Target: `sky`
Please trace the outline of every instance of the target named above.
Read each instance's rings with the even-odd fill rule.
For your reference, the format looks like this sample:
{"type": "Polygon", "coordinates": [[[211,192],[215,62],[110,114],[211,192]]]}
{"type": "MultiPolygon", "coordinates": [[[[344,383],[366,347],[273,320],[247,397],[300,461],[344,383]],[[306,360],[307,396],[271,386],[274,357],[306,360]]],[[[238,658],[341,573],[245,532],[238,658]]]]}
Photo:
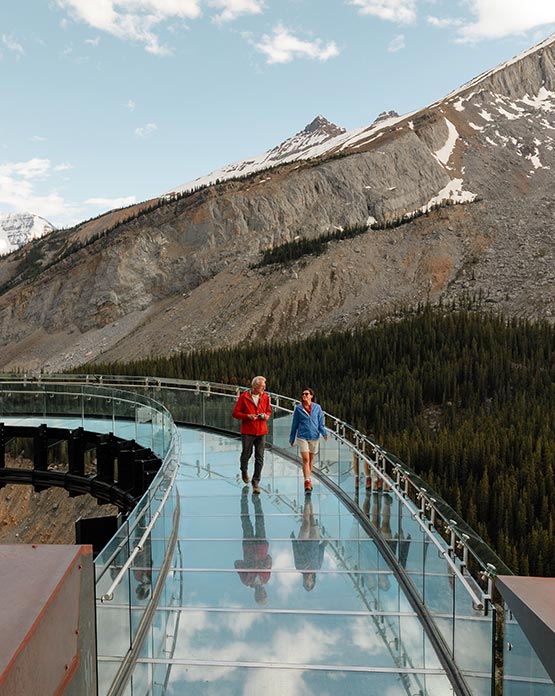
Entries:
{"type": "Polygon", "coordinates": [[[259,155],[303,129],[317,114],[348,130],[370,125],[381,112],[391,110],[403,114],[422,108],[555,32],[555,0],[276,0],[3,0],[0,9],[0,212],[34,212],[58,227],[67,227],[111,209],[152,198],[228,164],[259,155]]]}

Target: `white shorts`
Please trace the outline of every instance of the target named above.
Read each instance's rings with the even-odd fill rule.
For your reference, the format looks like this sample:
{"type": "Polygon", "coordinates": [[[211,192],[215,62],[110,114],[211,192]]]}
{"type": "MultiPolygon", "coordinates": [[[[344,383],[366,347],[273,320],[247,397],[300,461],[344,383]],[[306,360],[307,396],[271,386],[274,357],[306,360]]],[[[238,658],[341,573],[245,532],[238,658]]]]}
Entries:
{"type": "Polygon", "coordinates": [[[312,440],[297,438],[296,441],[297,446],[300,453],[307,452],[314,454],[318,453],[319,441],[317,440],[312,440]]]}

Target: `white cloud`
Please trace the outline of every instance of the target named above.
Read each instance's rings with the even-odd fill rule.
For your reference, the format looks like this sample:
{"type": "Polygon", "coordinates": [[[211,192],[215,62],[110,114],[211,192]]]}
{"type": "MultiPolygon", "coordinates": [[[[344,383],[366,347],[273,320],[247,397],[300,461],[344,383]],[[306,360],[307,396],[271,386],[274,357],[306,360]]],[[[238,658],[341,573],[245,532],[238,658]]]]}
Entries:
{"type": "Polygon", "coordinates": [[[69,163],[65,162],[58,165],[54,166],[53,171],[57,172],[68,171],[73,169],[75,167],[69,163]]]}
{"type": "Polygon", "coordinates": [[[388,52],[396,52],[405,48],[405,36],[402,34],[398,34],[391,40],[388,46],[388,52]]]}
{"type": "Polygon", "coordinates": [[[14,162],[6,162],[0,165],[0,176],[13,177],[17,177],[26,180],[30,180],[44,177],[50,171],[51,167],[50,160],[46,159],[34,158],[24,162],[12,163],[14,162]]]}
{"type": "Polygon", "coordinates": [[[349,0],[349,4],[360,8],[361,14],[366,14],[375,16],[381,19],[387,20],[399,23],[409,24],[415,22],[416,18],[416,0],[349,0]]]}
{"type": "Polygon", "coordinates": [[[555,23],[555,3],[551,0],[534,0],[530,2],[524,2],[520,0],[469,0],[469,10],[476,20],[460,28],[459,33],[463,40],[470,41],[498,38],[531,30],[537,27],[555,23]]]}
{"type": "Polygon", "coordinates": [[[147,123],[144,127],[140,127],[136,128],[134,132],[135,136],[142,138],[148,137],[154,133],[157,129],[157,124],[150,122],[152,123],[147,123]]]}
{"type": "Polygon", "coordinates": [[[316,60],[325,61],[340,54],[335,42],[329,42],[325,46],[319,38],[313,41],[304,41],[294,36],[287,28],[282,25],[278,25],[274,30],[272,35],[263,35],[259,42],[253,42],[256,49],[266,55],[268,63],[286,63],[291,61],[296,58],[305,58],[316,60]]]}
{"type": "Polygon", "coordinates": [[[459,26],[464,22],[459,18],[441,18],[433,16],[427,16],[427,23],[434,27],[441,29],[454,26],[459,26]]]}
{"type": "Polygon", "coordinates": [[[96,47],[99,45],[100,41],[100,37],[98,36],[93,39],[85,39],[85,44],[92,45],[90,46],[96,47]]]}
{"type": "Polygon", "coordinates": [[[32,142],[45,142],[46,140],[46,138],[42,136],[36,135],[32,136],[30,136],[29,139],[32,142]]]}
{"type": "Polygon", "coordinates": [[[37,182],[44,181],[58,168],[52,166],[50,160],[35,158],[24,162],[5,162],[0,165],[0,203],[9,206],[16,212],[33,212],[49,220],[56,218],[67,220],[78,215],[80,211],[78,207],[67,203],[56,191],[41,195],[37,194],[35,190],[37,182]]]}
{"type": "Polygon", "coordinates": [[[200,0],[97,0],[93,2],[89,0],[57,0],[59,6],[71,12],[75,19],[82,21],[99,30],[104,31],[118,38],[143,43],[146,51],[154,54],[163,55],[169,52],[167,48],[159,43],[159,38],[153,31],[163,23],[171,19],[196,19],[201,15],[200,0]]]}
{"type": "Polygon", "coordinates": [[[265,3],[261,0],[210,0],[209,5],[220,11],[215,17],[215,20],[221,22],[232,21],[242,15],[251,14],[249,15],[262,13],[265,3]]]}
{"type": "Polygon", "coordinates": [[[130,111],[134,111],[136,104],[133,99],[129,99],[126,105],[125,105],[130,111]]]}
{"type": "Polygon", "coordinates": [[[18,43],[11,35],[3,34],[2,37],[2,44],[11,51],[16,54],[18,58],[26,54],[21,44],[18,43]]]}
{"type": "Polygon", "coordinates": [[[129,197],[109,198],[104,198],[100,197],[87,199],[84,204],[90,205],[108,210],[125,207],[136,203],[136,196],[127,196],[129,197]]]}

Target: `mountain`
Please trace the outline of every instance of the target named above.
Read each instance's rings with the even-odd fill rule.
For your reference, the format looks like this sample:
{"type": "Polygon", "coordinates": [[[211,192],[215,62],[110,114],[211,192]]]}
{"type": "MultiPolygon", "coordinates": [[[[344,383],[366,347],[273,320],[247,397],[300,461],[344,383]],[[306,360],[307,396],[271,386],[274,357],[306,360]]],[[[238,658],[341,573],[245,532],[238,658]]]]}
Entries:
{"type": "Polygon", "coordinates": [[[47,234],[55,229],[52,224],[43,218],[32,213],[9,213],[0,215],[0,255],[9,253],[23,246],[33,239],[39,238],[47,234]]]}
{"type": "Polygon", "coordinates": [[[203,347],[231,345],[256,339],[292,339],[320,331],[365,325],[421,302],[474,302],[503,315],[553,319],[555,312],[555,246],[553,242],[555,149],[555,40],[554,36],[474,79],[429,106],[403,116],[385,112],[367,127],[345,132],[319,118],[302,131],[269,152],[174,189],[173,193],[110,213],[69,230],[57,230],[0,260],[0,364],[4,370],[14,368],[60,370],[97,359],[122,360],[203,347]],[[288,263],[258,266],[264,252],[298,240],[310,240],[369,224],[372,229],[353,237],[328,242],[322,254],[307,254],[288,263]]]}
{"type": "Polygon", "coordinates": [[[325,143],[329,143],[333,138],[346,132],[344,128],[339,127],[319,115],[301,131],[274,148],[257,157],[226,166],[207,175],[168,191],[165,195],[169,195],[190,191],[219,182],[235,178],[239,178],[289,162],[302,159],[306,160],[317,156],[327,148],[321,148],[325,143]]]}

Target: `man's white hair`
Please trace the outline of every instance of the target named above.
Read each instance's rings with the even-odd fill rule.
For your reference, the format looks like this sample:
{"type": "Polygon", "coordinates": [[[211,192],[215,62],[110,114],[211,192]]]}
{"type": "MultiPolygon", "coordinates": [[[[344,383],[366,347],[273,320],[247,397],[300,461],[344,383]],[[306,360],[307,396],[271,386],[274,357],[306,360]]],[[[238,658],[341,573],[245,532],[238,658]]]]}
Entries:
{"type": "Polygon", "coordinates": [[[266,378],[264,376],[258,375],[260,376],[255,376],[252,380],[251,385],[254,386],[259,382],[262,381],[266,382],[266,378]]]}

